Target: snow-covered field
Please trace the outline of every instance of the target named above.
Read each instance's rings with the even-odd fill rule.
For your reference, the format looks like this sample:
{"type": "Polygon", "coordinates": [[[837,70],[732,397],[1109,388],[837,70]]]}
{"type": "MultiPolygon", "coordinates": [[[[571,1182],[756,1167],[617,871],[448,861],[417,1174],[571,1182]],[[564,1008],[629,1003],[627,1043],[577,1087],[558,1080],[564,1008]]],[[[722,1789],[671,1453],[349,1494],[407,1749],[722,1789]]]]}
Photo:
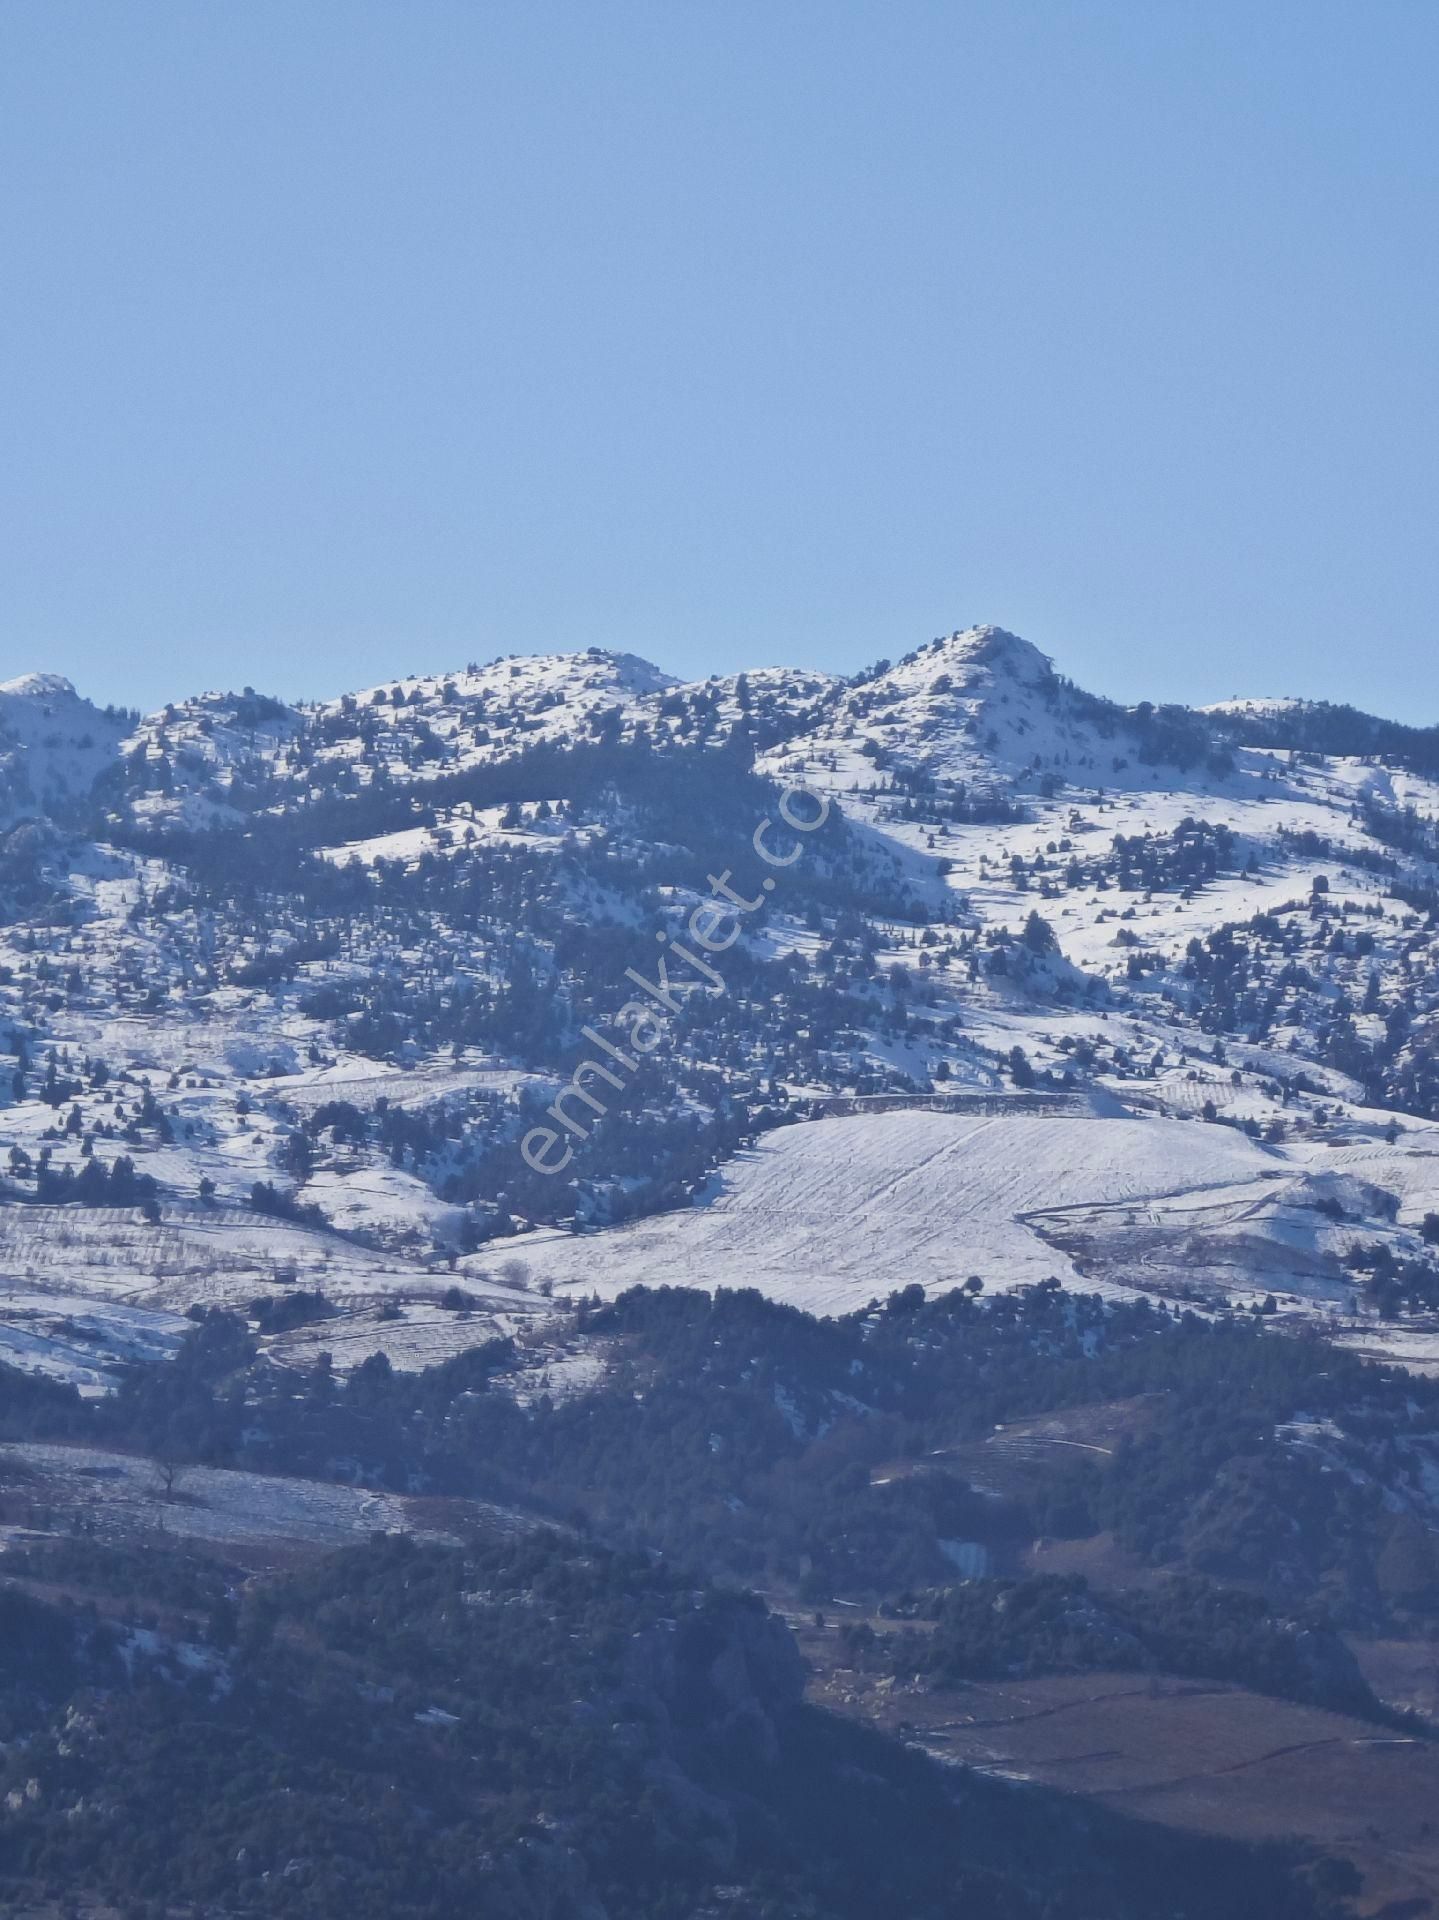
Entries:
{"type": "Polygon", "coordinates": [[[531,1269],[563,1291],[611,1296],[630,1284],[751,1287],[814,1312],[839,1314],[909,1282],[944,1290],[978,1274],[992,1290],[1027,1284],[1052,1276],[1084,1285],[1070,1258],[1045,1243],[1025,1217],[1039,1208],[1162,1197],[1257,1180],[1284,1165],[1275,1154],[1235,1130],[1169,1119],[973,1117],[928,1112],[904,1112],[822,1120],[776,1131],[719,1172],[705,1201],[693,1208],[592,1235],[534,1234],[523,1243],[531,1269]]]}
{"type": "MultiPolygon", "coordinates": [[[[383,1307],[360,1305],[265,1340],[265,1351],[274,1363],[302,1370],[314,1365],[321,1353],[327,1353],[336,1370],[343,1373],[379,1352],[399,1371],[414,1371],[440,1364],[493,1338],[517,1338],[527,1349],[537,1345],[537,1366],[549,1331],[560,1315],[544,1301],[533,1301],[521,1293],[487,1289],[479,1308],[448,1309],[431,1298],[389,1302],[383,1307]]],[[[472,1291],[470,1280],[464,1280],[464,1291],[472,1291]]]]}
{"type": "MultiPolygon", "coordinates": [[[[630,1285],[753,1288],[821,1315],[847,1312],[908,1283],[945,1291],[977,1275],[991,1292],[1049,1279],[1116,1298],[1142,1293],[1204,1305],[1257,1306],[1274,1293],[1283,1311],[1307,1313],[1399,1357],[1387,1336],[1362,1320],[1344,1257],[1358,1243],[1386,1242],[1401,1258],[1419,1250],[1415,1222],[1435,1194],[1421,1185],[1439,1160],[1420,1148],[1263,1146],[1235,1128],[1171,1118],[1038,1117],[899,1112],[822,1120],[776,1131],[722,1170],[697,1206],[593,1235],[534,1234],[523,1243],[528,1264],[560,1293],[611,1297],[630,1285]],[[1396,1215],[1397,1185],[1383,1178],[1393,1166],[1404,1166],[1413,1184],[1396,1215]]],[[[1413,1324],[1397,1336],[1407,1355],[1439,1359],[1439,1329],[1413,1324]]]]}
{"type": "Polygon", "coordinates": [[[145,1220],[137,1210],[0,1206],[0,1359],[94,1393],[114,1383],[109,1361],[167,1356],[186,1328],[185,1310],[195,1304],[246,1310],[253,1301],[298,1286],[324,1295],[338,1311],[332,1316],[276,1340],[277,1357],[330,1352],[342,1368],[384,1349],[401,1365],[424,1366],[495,1336],[514,1334],[552,1315],[547,1301],[487,1278],[480,1269],[460,1277],[473,1305],[462,1317],[437,1305],[453,1277],[329,1233],[239,1210],[188,1208],[157,1224],[145,1220]]]}
{"type": "Polygon", "coordinates": [[[12,1281],[152,1305],[184,1307],[196,1303],[223,1305],[250,1298],[267,1287],[300,1283],[321,1287],[332,1296],[384,1295],[436,1280],[422,1269],[336,1236],[241,1210],[189,1208],[153,1225],[133,1209],[22,1207],[0,1208],[0,1271],[12,1281]]]}
{"type": "MultiPolygon", "coordinates": [[[[165,1472],[153,1461],[127,1454],[38,1443],[0,1445],[0,1490],[13,1511],[22,1499],[35,1507],[35,1525],[15,1524],[0,1528],[0,1542],[34,1532],[65,1532],[73,1526],[109,1538],[167,1534],[230,1546],[300,1544],[323,1547],[359,1543],[375,1532],[410,1532],[422,1537],[450,1537],[427,1521],[422,1507],[402,1497],[325,1482],[200,1467],[179,1469],[167,1491],[165,1472]]],[[[500,1509],[465,1501],[465,1517],[508,1529],[516,1523],[500,1509]]]]}
{"type": "Polygon", "coordinates": [[[0,1360],[25,1372],[42,1375],[73,1386],[87,1396],[106,1392],[114,1383],[113,1363],[171,1358],[188,1324],[181,1314],[167,1310],[139,1307],[98,1296],[78,1283],[72,1291],[8,1284],[0,1285],[0,1360]]]}

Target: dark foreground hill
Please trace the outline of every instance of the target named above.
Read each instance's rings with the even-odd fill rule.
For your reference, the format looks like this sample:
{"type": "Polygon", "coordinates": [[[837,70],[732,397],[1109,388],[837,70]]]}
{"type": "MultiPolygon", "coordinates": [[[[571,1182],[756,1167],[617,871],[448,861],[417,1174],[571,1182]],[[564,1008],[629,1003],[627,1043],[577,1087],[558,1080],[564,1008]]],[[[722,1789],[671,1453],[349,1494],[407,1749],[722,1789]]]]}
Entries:
{"type": "Polygon", "coordinates": [[[233,1606],[221,1566],[151,1555],[148,1577],[195,1637],[168,1639],[97,1613],[119,1571],[101,1550],[67,1556],[67,1604],[4,1592],[3,1704],[7,1736],[0,1860],[13,1910],[55,1888],[74,1912],[82,1895],[112,1900],[124,1916],[269,1914],[331,1920],[434,1920],[471,1912],[522,1920],[675,1920],[701,1915],[810,1920],[1150,1920],[1319,1920],[1345,1875],[1285,1851],[1188,1837],[940,1766],[894,1741],[804,1704],[802,1664],[786,1628],[753,1599],[693,1587],[647,1560],[547,1532],[504,1546],[463,1550],[379,1539],[265,1584],[233,1606]]]}

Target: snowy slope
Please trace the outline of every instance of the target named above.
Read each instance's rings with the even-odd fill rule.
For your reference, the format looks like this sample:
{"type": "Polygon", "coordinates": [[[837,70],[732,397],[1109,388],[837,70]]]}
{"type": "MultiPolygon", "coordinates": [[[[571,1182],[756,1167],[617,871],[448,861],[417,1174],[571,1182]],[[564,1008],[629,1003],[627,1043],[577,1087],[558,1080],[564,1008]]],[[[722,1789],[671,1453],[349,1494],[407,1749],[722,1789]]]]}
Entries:
{"type": "Polygon", "coordinates": [[[114,762],[127,726],[122,716],[103,711],[81,697],[67,679],[53,673],[33,673],[0,683],[0,828],[29,815],[55,811],[86,795],[99,776],[114,762]]]}

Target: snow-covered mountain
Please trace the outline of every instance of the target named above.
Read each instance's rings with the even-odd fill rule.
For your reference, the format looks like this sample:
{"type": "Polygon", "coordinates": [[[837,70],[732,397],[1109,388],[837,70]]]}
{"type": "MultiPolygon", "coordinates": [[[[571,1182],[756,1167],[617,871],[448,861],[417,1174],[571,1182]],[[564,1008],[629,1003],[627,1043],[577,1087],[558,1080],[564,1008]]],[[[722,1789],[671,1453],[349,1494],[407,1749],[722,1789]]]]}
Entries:
{"type": "MultiPolygon", "coordinates": [[[[305,1285],[344,1309],[328,1349],[419,1364],[495,1332],[553,1328],[566,1296],[675,1271],[843,1308],[912,1276],[1020,1285],[1041,1277],[1319,1314],[1341,1338],[1399,1353],[1439,1348],[1439,1069],[1439,734],[1304,700],[1126,708],[1076,689],[1028,641],[990,626],[953,634],[850,678],[776,667],[686,684],[635,656],[590,648],[394,680],[323,704],[293,706],[249,689],[184,698],[147,717],[96,709],[55,674],[0,686],[0,1114],[8,1157],[0,1240],[9,1281],[0,1350],[97,1387],[116,1353],[168,1350],[189,1306],[305,1285]],[[767,873],[753,836],[794,784],[828,800],[829,820],[767,873]],[[697,926],[714,939],[667,1002],[661,976],[697,926]],[[520,1148],[537,1126],[554,1132],[561,1173],[536,1170],[520,1148]],[[754,907],[715,918],[720,880],[754,907]],[[664,1017],[638,1041],[636,998],[664,1017]]],[[[301,1365],[316,1341],[293,1326],[268,1336],[301,1365]]]]}
{"type": "Polygon", "coordinates": [[[0,683],[0,826],[30,815],[55,810],[88,794],[103,771],[115,761],[125,730],[124,716],[101,710],[79,696],[70,681],[53,673],[33,673],[0,683]]]}

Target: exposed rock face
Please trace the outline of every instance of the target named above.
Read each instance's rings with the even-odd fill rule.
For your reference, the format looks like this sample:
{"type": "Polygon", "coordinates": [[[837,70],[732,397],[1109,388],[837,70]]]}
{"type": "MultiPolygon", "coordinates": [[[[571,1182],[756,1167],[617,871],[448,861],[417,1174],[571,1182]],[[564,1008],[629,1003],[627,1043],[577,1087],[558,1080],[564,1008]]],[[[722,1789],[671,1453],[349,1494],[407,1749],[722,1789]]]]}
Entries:
{"type": "Polygon", "coordinates": [[[737,1762],[761,1770],[776,1763],[779,1747],[777,1724],[802,1701],[806,1667],[784,1622],[748,1600],[737,1597],[677,1622],[660,1622],[635,1643],[626,1666],[626,1685],[633,1690],[633,1703],[667,1723],[678,1747],[696,1741],[701,1750],[726,1753],[737,1762]]]}

